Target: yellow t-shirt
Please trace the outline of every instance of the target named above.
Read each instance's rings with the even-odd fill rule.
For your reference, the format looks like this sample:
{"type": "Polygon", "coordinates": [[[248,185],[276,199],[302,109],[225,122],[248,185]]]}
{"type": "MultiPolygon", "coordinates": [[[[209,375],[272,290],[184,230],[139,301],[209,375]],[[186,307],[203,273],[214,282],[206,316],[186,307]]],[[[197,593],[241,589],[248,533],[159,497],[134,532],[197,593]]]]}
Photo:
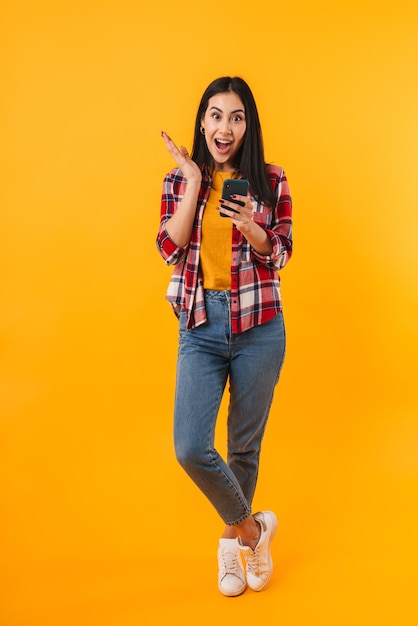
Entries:
{"type": "Polygon", "coordinates": [[[213,175],[212,188],[204,211],[202,223],[202,235],[200,251],[200,260],[203,277],[204,288],[215,290],[229,290],[231,285],[231,253],[232,223],[230,219],[221,217],[217,208],[222,195],[223,180],[233,177],[231,172],[219,172],[215,171],[213,175]]]}

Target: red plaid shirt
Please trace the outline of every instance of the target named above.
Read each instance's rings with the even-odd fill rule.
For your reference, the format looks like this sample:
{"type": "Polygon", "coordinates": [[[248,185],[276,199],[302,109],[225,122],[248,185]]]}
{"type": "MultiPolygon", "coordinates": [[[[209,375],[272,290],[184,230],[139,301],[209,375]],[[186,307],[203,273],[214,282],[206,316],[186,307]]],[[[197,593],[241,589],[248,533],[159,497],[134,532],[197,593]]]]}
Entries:
{"type": "MultiPolygon", "coordinates": [[[[282,303],[278,270],[282,269],[290,258],[292,253],[292,204],[287,179],[282,168],[275,166],[268,166],[268,174],[277,199],[273,210],[252,198],[254,221],[264,228],[271,239],[273,250],[271,255],[265,256],[256,252],[233,224],[232,232],[231,283],[231,320],[233,333],[237,334],[268,321],[282,310],[282,303]]],[[[211,188],[211,178],[207,171],[203,170],[202,183],[198,199],[194,226],[189,244],[179,248],[170,238],[166,229],[167,221],[171,218],[183,196],[187,182],[180,169],[174,169],[166,175],[163,184],[160,227],[157,238],[157,246],[166,264],[174,266],[166,297],[177,315],[182,308],[187,311],[187,330],[207,322],[205,306],[203,278],[199,261],[202,220],[204,210],[211,188]]]]}

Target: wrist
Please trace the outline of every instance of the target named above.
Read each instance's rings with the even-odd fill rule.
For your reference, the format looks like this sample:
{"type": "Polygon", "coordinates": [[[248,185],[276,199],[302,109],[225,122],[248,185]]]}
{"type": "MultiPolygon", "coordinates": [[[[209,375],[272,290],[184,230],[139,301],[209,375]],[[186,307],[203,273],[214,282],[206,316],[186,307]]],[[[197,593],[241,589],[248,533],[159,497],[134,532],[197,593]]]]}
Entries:
{"type": "Polygon", "coordinates": [[[241,233],[248,239],[252,238],[257,235],[258,226],[252,221],[248,221],[247,223],[243,224],[240,228],[241,233]]]}
{"type": "Polygon", "coordinates": [[[201,178],[196,178],[192,177],[187,179],[186,191],[188,190],[197,192],[200,190],[201,184],[201,178]]]}
{"type": "Polygon", "coordinates": [[[248,230],[247,234],[243,233],[246,237],[253,249],[259,254],[265,256],[269,256],[272,252],[273,248],[271,240],[267,232],[260,226],[254,222],[252,222],[248,230]]]}

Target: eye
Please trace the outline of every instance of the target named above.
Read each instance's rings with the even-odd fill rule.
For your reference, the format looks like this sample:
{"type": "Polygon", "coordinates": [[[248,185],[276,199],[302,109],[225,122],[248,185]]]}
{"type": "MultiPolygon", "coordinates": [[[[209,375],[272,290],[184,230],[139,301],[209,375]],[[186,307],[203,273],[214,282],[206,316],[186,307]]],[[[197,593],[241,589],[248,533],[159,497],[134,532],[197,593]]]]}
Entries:
{"type": "Polygon", "coordinates": [[[212,118],[217,120],[220,119],[220,114],[216,112],[215,111],[212,115],[212,118]]]}
{"type": "Polygon", "coordinates": [[[238,122],[242,121],[243,118],[239,115],[235,115],[232,117],[232,121],[234,122],[238,122]]]}

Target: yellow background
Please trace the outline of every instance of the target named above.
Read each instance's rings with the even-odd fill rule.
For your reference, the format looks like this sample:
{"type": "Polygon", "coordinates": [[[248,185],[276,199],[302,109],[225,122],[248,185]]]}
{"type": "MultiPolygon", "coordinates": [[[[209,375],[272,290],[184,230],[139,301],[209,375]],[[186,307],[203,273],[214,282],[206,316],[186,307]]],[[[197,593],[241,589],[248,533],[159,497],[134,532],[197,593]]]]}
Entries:
{"type": "MultiPolygon", "coordinates": [[[[221,3],[109,0],[3,0],[0,13],[1,79],[0,347],[1,397],[0,482],[0,622],[5,626],[130,626],[134,624],[222,624],[271,619],[285,626],[375,624],[418,625],[418,456],[417,452],[418,244],[418,10],[415,2],[365,0],[221,3]],[[175,319],[163,297],[170,274],[155,249],[162,178],[172,164],[159,134],[162,127],[178,142],[190,146],[196,108],[204,88],[213,79],[224,74],[242,75],[251,85],[259,107],[268,159],[286,167],[294,202],[294,257],[282,274],[288,341],[288,354],[265,439],[256,508],[274,508],[281,524],[273,549],[276,568],[271,585],[259,595],[249,591],[237,600],[222,597],[216,587],[216,547],[221,525],[215,513],[176,464],[172,450],[171,419],[177,336],[175,319]]],[[[218,445],[222,450],[223,415],[218,445]]]]}

